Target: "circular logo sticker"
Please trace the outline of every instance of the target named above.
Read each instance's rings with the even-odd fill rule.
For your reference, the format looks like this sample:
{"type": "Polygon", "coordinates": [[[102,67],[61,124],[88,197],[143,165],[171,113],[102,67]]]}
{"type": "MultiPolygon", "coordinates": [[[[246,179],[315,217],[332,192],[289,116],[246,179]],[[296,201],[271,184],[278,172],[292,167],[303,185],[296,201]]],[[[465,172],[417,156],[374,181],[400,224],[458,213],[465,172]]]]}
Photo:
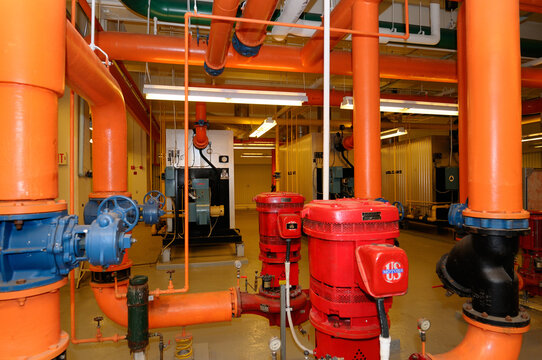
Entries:
{"type": "Polygon", "coordinates": [[[402,278],[404,271],[403,267],[401,263],[396,261],[392,261],[387,263],[386,263],[382,271],[383,277],[384,275],[384,280],[389,283],[396,283],[402,278]]]}

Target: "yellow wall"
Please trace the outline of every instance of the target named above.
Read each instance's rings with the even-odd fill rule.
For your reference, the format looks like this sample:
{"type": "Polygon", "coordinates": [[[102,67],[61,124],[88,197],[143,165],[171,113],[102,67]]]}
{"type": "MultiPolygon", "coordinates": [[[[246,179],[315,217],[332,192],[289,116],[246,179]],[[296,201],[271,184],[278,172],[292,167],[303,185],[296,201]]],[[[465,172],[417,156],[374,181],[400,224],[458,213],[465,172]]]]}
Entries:
{"type": "Polygon", "coordinates": [[[128,191],[132,194],[132,198],[141,204],[144,196],[147,192],[148,175],[147,174],[148,169],[147,156],[147,136],[143,129],[137,123],[129,113],[128,118],[128,191]]]}
{"type": "Polygon", "coordinates": [[[271,164],[234,164],[235,178],[235,209],[255,209],[255,203],[251,200],[258,194],[264,192],[269,192],[271,189],[271,164]]]}

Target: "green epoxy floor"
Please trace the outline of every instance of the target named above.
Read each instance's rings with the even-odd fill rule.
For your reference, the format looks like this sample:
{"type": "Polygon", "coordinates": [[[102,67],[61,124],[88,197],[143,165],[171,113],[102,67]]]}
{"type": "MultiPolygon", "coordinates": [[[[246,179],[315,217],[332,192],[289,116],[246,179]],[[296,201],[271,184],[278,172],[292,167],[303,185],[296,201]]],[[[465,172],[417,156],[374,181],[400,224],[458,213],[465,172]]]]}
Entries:
{"type": "MultiPolygon", "coordinates": [[[[433,326],[428,333],[428,352],[439,353],[450,350],[462,340],[467,327],[459,311],[464,300],[456,296],[446,297],[443,289],[431,287],[440,283],[435,273],[435,265],[438,259],[455,245],[451,234],[438,235],[432,227],[415,230],[403,230],[399,239],[402,247],[407,251],[410,267],[409,292],[404,297],[396,297],[390,314],[392,339],[400,339],[400,350],[392,352],[391,359],[407,359],[410,354],[421,349],[415,321],[422,316],[431,320],[433,326]]],[[[207,344],[209,351],[209,359],[216,360],[240,359],[244,360],[271,359],[268,344],[270,337],[280,335],[277,327],[269,328],[266,319],[253,315],[244,315],[230,322],[186,327],[187,331],[193,334],[195,344],[207,344]]],[[[132,270],[132,275],[143,274],[148,275],[151,289],[167,287],[168,277],[165,271],[156,271],[154,263],[159,258],[161,242],[158,238],[150,236],[150,228],[140,225],[134,230],[134,236],[138,241],[130,252],[135,265],[132,270]]],[[[200,292],[224,290],[236,284],[235,269],[232,265],[190,268],[190,292],[200,292]]],[[[258,257],[258,219],[256,211],[237,211],[237,226],[241,231],[245,244],[245,254],[249,261],[242,269],[243,274],[252,278],[255,271],[261,269],[258,257]]],[[[78,338],[95,336],[94,317],[102,315],[94,300],[87,275],[76,292],[77,322],[77,334],[78,338]]],[[[68,351],[68,360],[99,359],[131,359],[126,342],[114,343],[70,345],[68,351]]],[[[542,312],[530,311],[532,318],[531,330],[525,335],[520,359],[542,359],[542,312]]],[[[61,308],[62,328],[69,331],[69,286],[61,289],[61,308]]],[[[302,244],[302,259],[300,263],[300,280],[303,287],[308,287],[309,281],[307,250],[307,242],[305,238],[302,244]]],[[[230,254],[234,256],[233,246],[194,251],[194,256],[214,254],[221,259],[230,254]]],[[[171,345],[163,356],[167,360],[174,359],[174,337],[182,329],[160,329],[171,345]]],[[[304,359],[301,351],[296,348],[288,333],[287,350],[287,360],[304,359]]],[[[103,336],[108,336],[116,332],[122,334],[126,331],[106,318],[102,327],[103,336]]],[[[158,359],[158,339],[153,337],[148,352],[148,359],[158,359]]],[[[308,321],[303,326],[309,333],[303,340],[306,345],[313,346],[314,330],[308,321]]],[[[177,287],[182,287],[183,274],[179,269],[173,278],[177,287]]]]}

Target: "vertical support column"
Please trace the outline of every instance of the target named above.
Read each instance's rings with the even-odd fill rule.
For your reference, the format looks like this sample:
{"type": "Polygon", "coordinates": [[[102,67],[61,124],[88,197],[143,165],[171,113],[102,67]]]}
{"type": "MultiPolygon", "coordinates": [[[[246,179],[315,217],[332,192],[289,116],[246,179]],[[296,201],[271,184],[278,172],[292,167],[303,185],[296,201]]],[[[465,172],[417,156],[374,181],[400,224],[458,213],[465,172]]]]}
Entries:
{"type": "Polygon", "coordinates": [[[459,164],[459,202],[464,204],[467,200],[468,194],[468,124],[467,101],[467,70],[466,47],[466,6],[464,2],[459,7],[457,23],[457,65],[458,87],[458,105],[459,109],[458,126],[459,164]]]}
{"type": "MultiPolygon", "coordinates": [[[[372,199],[381,197],[380,110],[379,46],[378,36],[368,36],[352,35],[352,59],[354,104],[353,119],[354,151],[354,182],[355,198],[372,199]]],[[[357,0],[353,2],[352,13],[352,29],[365,32],[378,33],[379,27],[379,6],[380,0],[357,0]]]]}
{"type": "Polygon", "coordinates": [[[466,1],[466,34],[468,73],[468,117],[469,121],[468,146],[468,172],[469,208],[463,214],[468,217],[498,219],[513,219],[528,218],[528,213],[522,210],[522,189],[521,166],[522,159],[521,136],[521,84],[519,20],[518,16],[519,4],[517,0],[509,0],[493,1],[466,1]],[[495,23],[500,24],[489,35],[486,30],[495,23]]]}

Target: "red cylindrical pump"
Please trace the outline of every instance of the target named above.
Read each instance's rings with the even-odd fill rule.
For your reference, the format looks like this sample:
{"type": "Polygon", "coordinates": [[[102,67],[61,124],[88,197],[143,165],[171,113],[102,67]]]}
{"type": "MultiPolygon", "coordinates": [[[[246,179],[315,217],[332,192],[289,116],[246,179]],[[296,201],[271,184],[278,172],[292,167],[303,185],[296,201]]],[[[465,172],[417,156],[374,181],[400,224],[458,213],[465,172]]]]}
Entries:
{"type": "MultiPolygon", "coordinates": [[[[294,215],[291,220],[292,224],[297,221],[293,218],[298,217],[298,226],[301,231],[300,215],[304,205],[304,197],[296,193],[282,192],[270,192],[268,193],[261,193],[254,198],[259,214],[260,250],[260,254],[259,258],[262,262],[262,269],[260,275],[263,281],[260,293],[273,297],[280,297],[280,283],[285,281],[285,272],[284,263],[286,259],[286,251],[287,245],[284,236],[289,236],[286,234],[281,235],[281,222],[279,218],[284,215],[294,215]]],[[[292,287],[290,295],[294,296],[301,292],[299,285],[298,274],[298,262],[300,259],[300,252],[301,244],[300,237],[292,237],[290,240],[290,260],[291,266],[290,283],[292,287]]],[[[288,220],[284,216],[282,220],[288,220]]]]}
{"type": "Polygon", "coordinates": [[[329,355],[347,359],[379,359],[379,343],[380,327],[375,299],[369,295],[375,288],[380,297],[385,297],[386,313],[392,305],[391,294],[397,294],[406,292],[408,268],[404,251],[394,246],[395,239],[399,236],[398,211],[394,206],[382,202],[353,199],[341,199],[330,201],[314,201],[308,204],[303,211],[304,224],[303,229],[309,239],[310,291],[311,304],[310,320],[316,330],[316,344],[315,355],[319,358],[329,355]],[[369,274],[364,273],[361,262],[384,267],[369,274]],[[387,277],[391,279],[394,286],[393,293],[385,292],[387,277]],[[391,262],[395,271],[384,268],[391,262]]]}

